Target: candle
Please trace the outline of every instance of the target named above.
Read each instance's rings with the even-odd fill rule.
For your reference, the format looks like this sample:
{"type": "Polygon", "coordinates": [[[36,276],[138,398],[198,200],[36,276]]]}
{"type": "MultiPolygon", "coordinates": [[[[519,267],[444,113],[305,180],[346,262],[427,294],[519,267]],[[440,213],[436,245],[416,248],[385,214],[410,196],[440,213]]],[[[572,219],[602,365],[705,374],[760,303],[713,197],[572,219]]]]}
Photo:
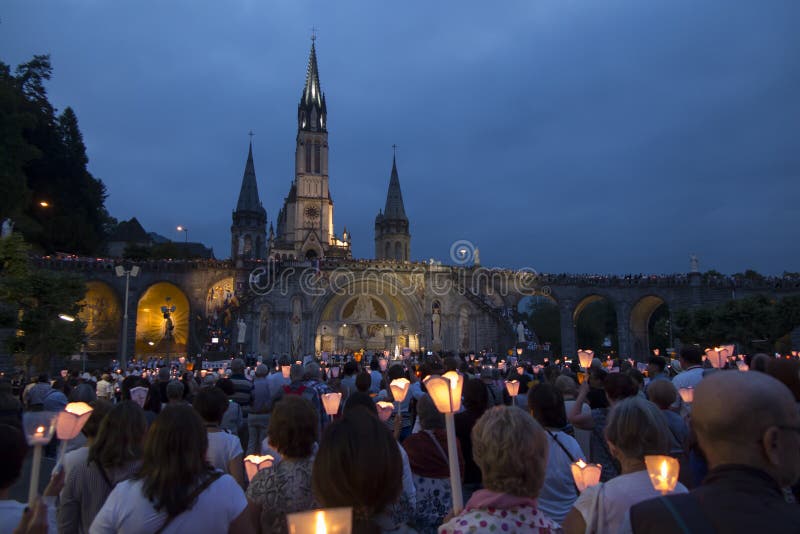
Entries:
{"type": "Polygon", "coordinates": [[[390,402],[382,401],[378,401],[376,405],[378,412],[379,419],[384,422],[387,421],[393,412],[394,408],[394,404],[390,402]]]}
{"type": "Polygon", "coordinates": [[[28,503],[32,507],[38,493],[40,467],[41,465],[42,447],[47,444],[51,440],[54,433],[56,420],[58,416],[58,412],[53,412],[44,411],[40,412],[27,412],[23,414],[23,427],[26,439],[29,445],[34,445],[34,453],[29,484],[28,503]]]}
{"type": "Polygon", "coordinates": [[[332,508],[327,509],[287,514],[287,519],[288,529],[290,534],[349,534],[352,530],[352,508],[332,508]]]}
{"type": "Polygon", "coordinates": [[[510,380],[512,381],[505,380],[505,386],[507,391],[511,397],[516,397],[519,392],[519,387],[520,385],[518,380],[510,380]]]}
{"type": "Polygon", "coordinates": [[[338,413],[339,407],[341,402],[342,394],[338,392],[333,393],[326,393],[322,395],[322,401],[324,408],[326,412],[331,418],[338,413]]]}
{"type": "Polygon", "coordinates": [[[595,485],[599,483],[602,470],[602,466],[599,464],[588,464],[581,459],[571,464],[571,470],[575,484],[579,491],[582,492],[587,488],[595,485]]]}
{"type": "Polygon", "coordinates": [[[244,467],[249,481],[252,481],[258,471],[272,466],[274,462],[274,457],[270,455],[266,455],[262,456],[258,455],[250,455],[244,458],[244,467]]]}
{"type": "Polygon", "coordinates": [[[690,386],[689,387],[679,388],[679,393],[684,403],[691,404],[693,401],[693,396],[694,388],[690,386]]]}
{"type": "Polygon", "coordinates": [[[678,482],[679,468],[679,463],[677,459],[667,456],[654,455],[652,456],[645,456],[645,462],[647,469],[653,488],[663,494],[666,494],[673,491],[678,482]]]}

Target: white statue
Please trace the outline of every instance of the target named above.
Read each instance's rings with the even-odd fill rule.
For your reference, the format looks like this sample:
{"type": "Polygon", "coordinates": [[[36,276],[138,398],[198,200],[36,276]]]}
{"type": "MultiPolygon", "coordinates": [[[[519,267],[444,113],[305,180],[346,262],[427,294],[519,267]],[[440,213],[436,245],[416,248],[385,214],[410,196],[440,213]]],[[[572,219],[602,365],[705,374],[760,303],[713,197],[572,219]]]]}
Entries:
{"type": "Polygon", "coordinates": [[[242,344],[246,343],[246,332],[247,326],[245,321],[240,317],[237,321],[237,343],[242,344]]]}
{"type": "Polygon", "coordinates": [[[355,307],[353,312],[349,318],[354,321],[369,321],[375,319],[377,315],[372,299],[366,295],[360,295],[357,299],[355,307]]]}
{"type": "Polygon", "coordinates": [[[433,311],[431,322],[432,320],[433,339],[434,343],[441,343],[441,318],[440,313],[438,309],[433,311]]]}
{"type": "Polygon", "coordinates": [[[14,225],[12,220],[9,218],[5,218],[2,223],[2,228],[0,232],[0,237],[4,238],[8,237],[12,234],[14,225]]]}
{"type": "Polygon", "coordinates": [[[695,254],[691,254],[690,257],[690,268],[692,273],[696,273],[699,272],[699,262],[698,258],[695,254]]]}
{"type": "Polygon", "coordinates": [[[516,329],[518,341],[518,343],[523,343],[526,341],[525,334],[525,328],[523,322],[520,321],[517,325],[516,329]]]}
{"type": "Polygon", "coordinates": [[[477,247],[475,247],[474,254],[474,265],[476,266],[480,266],[480,257],[479,248],[477,247]]]}
{"type": "Polygon", "coordinates": [[[238,250],[239,256],[244,256],[245,248],[245,239],[243,235],[240,235],[238,242],[238,250]]]}

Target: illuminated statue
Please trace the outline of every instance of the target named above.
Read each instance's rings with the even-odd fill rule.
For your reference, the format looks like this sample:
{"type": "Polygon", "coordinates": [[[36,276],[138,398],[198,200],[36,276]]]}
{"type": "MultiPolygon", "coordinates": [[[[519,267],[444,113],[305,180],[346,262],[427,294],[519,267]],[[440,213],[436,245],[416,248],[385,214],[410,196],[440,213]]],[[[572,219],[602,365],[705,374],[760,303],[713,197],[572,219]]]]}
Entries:
{"type": "Polygon", "coordinates": [[[240,317],[237,321],[237,343],[242,344],[246,343],[246,332],[247,326],[245,321],[240,317]]]}
{"type": "Polygon", "coordinates": [[[2,228],[0,232],[0,237],[5,238],[10,236],[13,231],[13,225],[14,227],[13,221],[9,218],[5,218],[2,223],[2,228]]]}

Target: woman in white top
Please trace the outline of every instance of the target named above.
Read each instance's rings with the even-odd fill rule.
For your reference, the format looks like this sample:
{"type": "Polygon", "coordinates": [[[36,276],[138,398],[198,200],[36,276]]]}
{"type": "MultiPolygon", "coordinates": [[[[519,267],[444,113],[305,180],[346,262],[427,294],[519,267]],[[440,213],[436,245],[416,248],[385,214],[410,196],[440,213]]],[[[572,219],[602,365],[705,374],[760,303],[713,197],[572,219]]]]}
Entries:
{"type": "Polygon", "coordinates": [[[549,451],[543,487],[538,496],[539,507],[547,517],[561,524],[579,496],[571,474],[570,464],[580,458],[586,458],[581,448],[573,437],[563,431],[567,424],[564,400],[559,390],[549,383],[541,383],[528,392],[528,408],[531,414],[546,430],[549,451]]]}
{"type": "Polygon", "coordinates": [[[216,470],[205,460],[208,440],[202,421],[195,411],[188,406],[168,407],[160,413],[150,428],[145,441],[142,468],[135,478],[119,483],[111,493],[89,529],[91,534],[115,533],[128,534],[160,534],[190,532],[232,532],[250,534],[255,532],[255,526],[248,511],[248,503],[243,491],[232,477],[216,470]]]}
{"type": "Polygon", "coordinates": [[[194,398],[193,406],[204,422],[208,435],[208,444],[207,459],[210,464],[224,473],[230,474],[244,490],[245,482],[243,459],[243,450],[238,435],[229,433],[221,428],[221,421],[229,404],[227,397],[221,388],[214,387],[201,389],[194,398]]]}
{"type": "MultiPolygon", "coordinates": [[[[610,412],[605,429],[605,434],[611,453],[621,464],[621,475],[608,481],[586,489],[580,496],[562,524],[565,534],[602,533],[618,533],[623,526],[631,506],[645,500],[662,495],[652,487],[644,461],[645,455],[666,455],[669,451],[670,443],[667,423],[659,408],[650,402],[635,396],[617,402],[610,412]]],[[[684,493],[688,490],[679,482],[674,493],[684,493]]]]}

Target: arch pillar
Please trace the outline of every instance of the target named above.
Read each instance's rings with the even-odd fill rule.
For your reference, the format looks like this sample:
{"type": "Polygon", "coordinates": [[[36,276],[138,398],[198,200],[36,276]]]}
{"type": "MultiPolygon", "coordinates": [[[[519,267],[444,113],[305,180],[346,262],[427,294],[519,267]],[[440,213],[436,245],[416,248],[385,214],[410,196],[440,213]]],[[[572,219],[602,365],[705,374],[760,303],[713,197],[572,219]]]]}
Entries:
{"type": "Polygon", "coordinates": [[[618,356],[628,358],[633,357],[632,351],[631,334],[631,304],[625,301],[618,301],[615,308],[617,318],[618,356]]]}
{"type": "Polygon", "coordinates": [[[558,303],[560,318],[561,346],[562,350],[562,355],[574,356],[577,352],[576,339],[576,332],[573,306],[571,301],[564,301],[558,303]]]}

